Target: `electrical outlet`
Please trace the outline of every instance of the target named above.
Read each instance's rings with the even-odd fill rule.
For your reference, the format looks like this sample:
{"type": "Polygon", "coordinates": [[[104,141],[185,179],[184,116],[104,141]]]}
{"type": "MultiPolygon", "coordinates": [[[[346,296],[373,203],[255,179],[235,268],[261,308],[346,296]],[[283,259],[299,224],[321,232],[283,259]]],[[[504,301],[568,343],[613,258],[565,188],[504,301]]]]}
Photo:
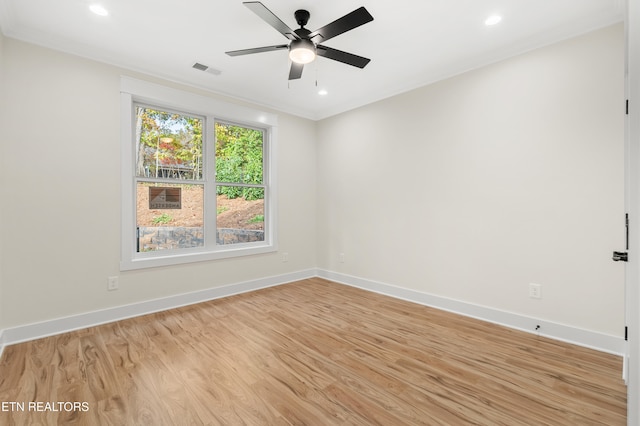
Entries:
{"type": "Polygon", "coordinates": [[[282,262],[288,262],[289,260],[289,254],[288,252],[284,252],[283,254],[282,252],[282,262]]]}
{"type": "Polygon", "coordinates": [[[339,253],[338,260],[339,263],[344,263],[345,261],[345,254],[343,253],[339,253]]]}
{"type": "Polygon", "coordinates": [[[529,297],[531,298],[540,299],[542,296],[541,291],[541,287],[543,287],[539,284],[531,283],[529,285],[529,297]]]}
{"type": "Polygon", "coordinates": [[[119,287],[119,280],[117,276],[110,276],[112,277],[108,277],[108,283],[107,290],[109,291],[113,291],[118,289],[119,287]]]}

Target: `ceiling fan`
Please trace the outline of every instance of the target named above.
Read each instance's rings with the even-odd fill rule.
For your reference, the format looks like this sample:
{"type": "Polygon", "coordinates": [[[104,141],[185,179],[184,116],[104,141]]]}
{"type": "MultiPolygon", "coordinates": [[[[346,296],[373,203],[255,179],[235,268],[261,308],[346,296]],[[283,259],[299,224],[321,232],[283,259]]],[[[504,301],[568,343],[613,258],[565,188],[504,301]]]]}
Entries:
{"type": "Polygon", "coordinates": [[[230,56],[236,56],[280,50],[289,50],[289,56],[292,62],[288,80],[300,79],[305,65],[315,60],[316,56],[320,56],[360,68],[364,68],[369,63],[370,59],[335,49],[319,44],[341,34],[356,28],[373,20],[373,18],[365,8],[361,7],[317,30],[312,32],[305,28],[311,14],[306,10],[297,10],[294,15],[300,29],[293,30],[261,3],[256,1],[242,3],[288,39],[289,43],[285,44],[224,52],[230,56]]]}

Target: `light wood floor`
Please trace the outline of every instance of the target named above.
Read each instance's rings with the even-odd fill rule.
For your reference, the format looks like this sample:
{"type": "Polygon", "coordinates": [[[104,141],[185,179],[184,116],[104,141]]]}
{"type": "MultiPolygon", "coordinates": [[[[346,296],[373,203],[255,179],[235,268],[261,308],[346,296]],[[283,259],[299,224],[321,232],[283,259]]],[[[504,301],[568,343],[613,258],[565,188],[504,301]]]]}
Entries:
{"type": "Polygon", "coordinates": [[[0,402],[24,402],[26,408],[0,411],[0,425],[54,424],[111,425],[455,425],[625,425],[627,392],[622,381],[620,358],[322,280],[312,279],[7,347],[0,362],[0,402]],[[28,402],[85,402],[89,411],[29,411],[28,402]]]}

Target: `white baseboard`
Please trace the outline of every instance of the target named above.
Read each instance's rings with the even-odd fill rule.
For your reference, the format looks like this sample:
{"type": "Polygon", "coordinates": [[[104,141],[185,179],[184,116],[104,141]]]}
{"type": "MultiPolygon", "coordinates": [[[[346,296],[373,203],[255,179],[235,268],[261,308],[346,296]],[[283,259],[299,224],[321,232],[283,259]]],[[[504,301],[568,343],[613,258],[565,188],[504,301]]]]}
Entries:
{"type": "Polygon", "coordinates": [[[317,276],[315,268],[271,277],[264,278],[188,293],[182,294],[96,311],[71,316],[57,319],[0,330],[0,350],[9,345],[103,324],[202,302],[279,285],[317,276]]]}
{"type": "Polygon", "coordinates": [[[447,298],[357,277],[321,269],[310,269],[297,272],[227,285],[219,287],[116,307],[57,319],[0,330],[0,357],[5,346],[129,318],[256,290],[314,277],[320,277],[336,282],[466,316],[471,317],[527,332],[621,356],[625,354],[625,342],[623,338],[599,333],[561,324],[447,298]],[[541,326],[539,332],[535,331],[536,324],[541,326]]]}
{"type": "Polygon", "coordinates": [[[320,269],[318,271],[318,276],[332,281],[424,305],[497,324],[511,328],[608,353],[623,356],[625,352],[625,343],[624,338],[600,333],[508,312],[417,291],[344,274],[320,269]],[[540,328],[536,331],[538,324],[540,328]]]}

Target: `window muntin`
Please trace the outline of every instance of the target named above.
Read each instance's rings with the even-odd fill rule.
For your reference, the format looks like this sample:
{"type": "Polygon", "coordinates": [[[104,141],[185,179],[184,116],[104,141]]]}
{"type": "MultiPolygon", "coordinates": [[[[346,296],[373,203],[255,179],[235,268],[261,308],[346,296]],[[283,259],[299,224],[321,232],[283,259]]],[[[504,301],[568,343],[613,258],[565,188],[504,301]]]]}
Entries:
{"type": "MultiPolygon", "coordinates": [[[[277,121],[276,115],[127,77],[121,77],[122,141],[122,245],[121,270],[127,270],[274,252],[277,248],[276,220],[275,216],[277,195],[273,160],[277,121]],[[143,203],[147,216],[152,213],[162,231],[167,231],[176,223],[171,221],[178,210],[164,209],[154,212],[148,201],[150,188],[169,188],[167,195],[175,197],[175,188],[181,188],[182,192],[196,188],[202,193],[203,214],[194,216],[202,221],[203,233],[180,234],[181,245],[147,243],[140,248],[137,230],[142,223],[137,204],[144,196],[137,196],[138,188],[143,186],[147,199],[143,203]],[[255,130],[262,135],[262,172],[245,166],[245,173],[235,182],[216,182],[216,143],[215,138],[216,121],[222,125],[255,130]],[[202,138],[201,151],[191,150],[190,158],[174,151],[176,147],[165,145],[174,141],[156,139],[154,144],[147,142],[142,148],[138,142],[143,129],[138,124],[138,107],[152,109],[160,112],[202,120],[202,138]],[[221,192],[230,190],[221,187],[245,187],[260,191],[256,200],[239,200],[241,204],[249,201],[261,204],[255,210],[263,213],[254,214],[243,224],[235,225],[243,236],[230,241],[217,237],[218,231],[216,198],[219,187],[221,192]]],[[[154,136],[162,138],[173,137],[171,133],[180,133],[180,126],[174,123],[162,126],[156,124],[147,128],[148,140],[152,140],[151,129],[156,129],[154,136]]],[[[193,141],[199,132],[193,131],[191,136],[179,140],[193,141]]],[[[177,121],[186,121],[180,117],[172,117],[177,121]]],[[[183,225],[195,228],[200,226],[183,225]]],[[[227,208],[232,214],[234,209],[227,208]]]]}
{"type": "Polygon", "coordinates": [[[215,134],[209,140],[215,140],[215,158],[203,158],[204,144],[209,139],[203,138],[204,118],[137,103],[135,107],[136,183],[136,253],[146,253],[163,250],[181,250],[214,245],[206,239],[205,224],[215,227],[215,244],[224,246],[264,241],[265,198],[264,165],[264,130],[231,123],[214,121],[215,134]],[[215,187],[215,202],[204,203],[207,187],[215,187]],[[215,168],[215,181],[204,180],[206,168],[215,168]],[[215,216],[208,210],[216,210],[215,216]]]}

